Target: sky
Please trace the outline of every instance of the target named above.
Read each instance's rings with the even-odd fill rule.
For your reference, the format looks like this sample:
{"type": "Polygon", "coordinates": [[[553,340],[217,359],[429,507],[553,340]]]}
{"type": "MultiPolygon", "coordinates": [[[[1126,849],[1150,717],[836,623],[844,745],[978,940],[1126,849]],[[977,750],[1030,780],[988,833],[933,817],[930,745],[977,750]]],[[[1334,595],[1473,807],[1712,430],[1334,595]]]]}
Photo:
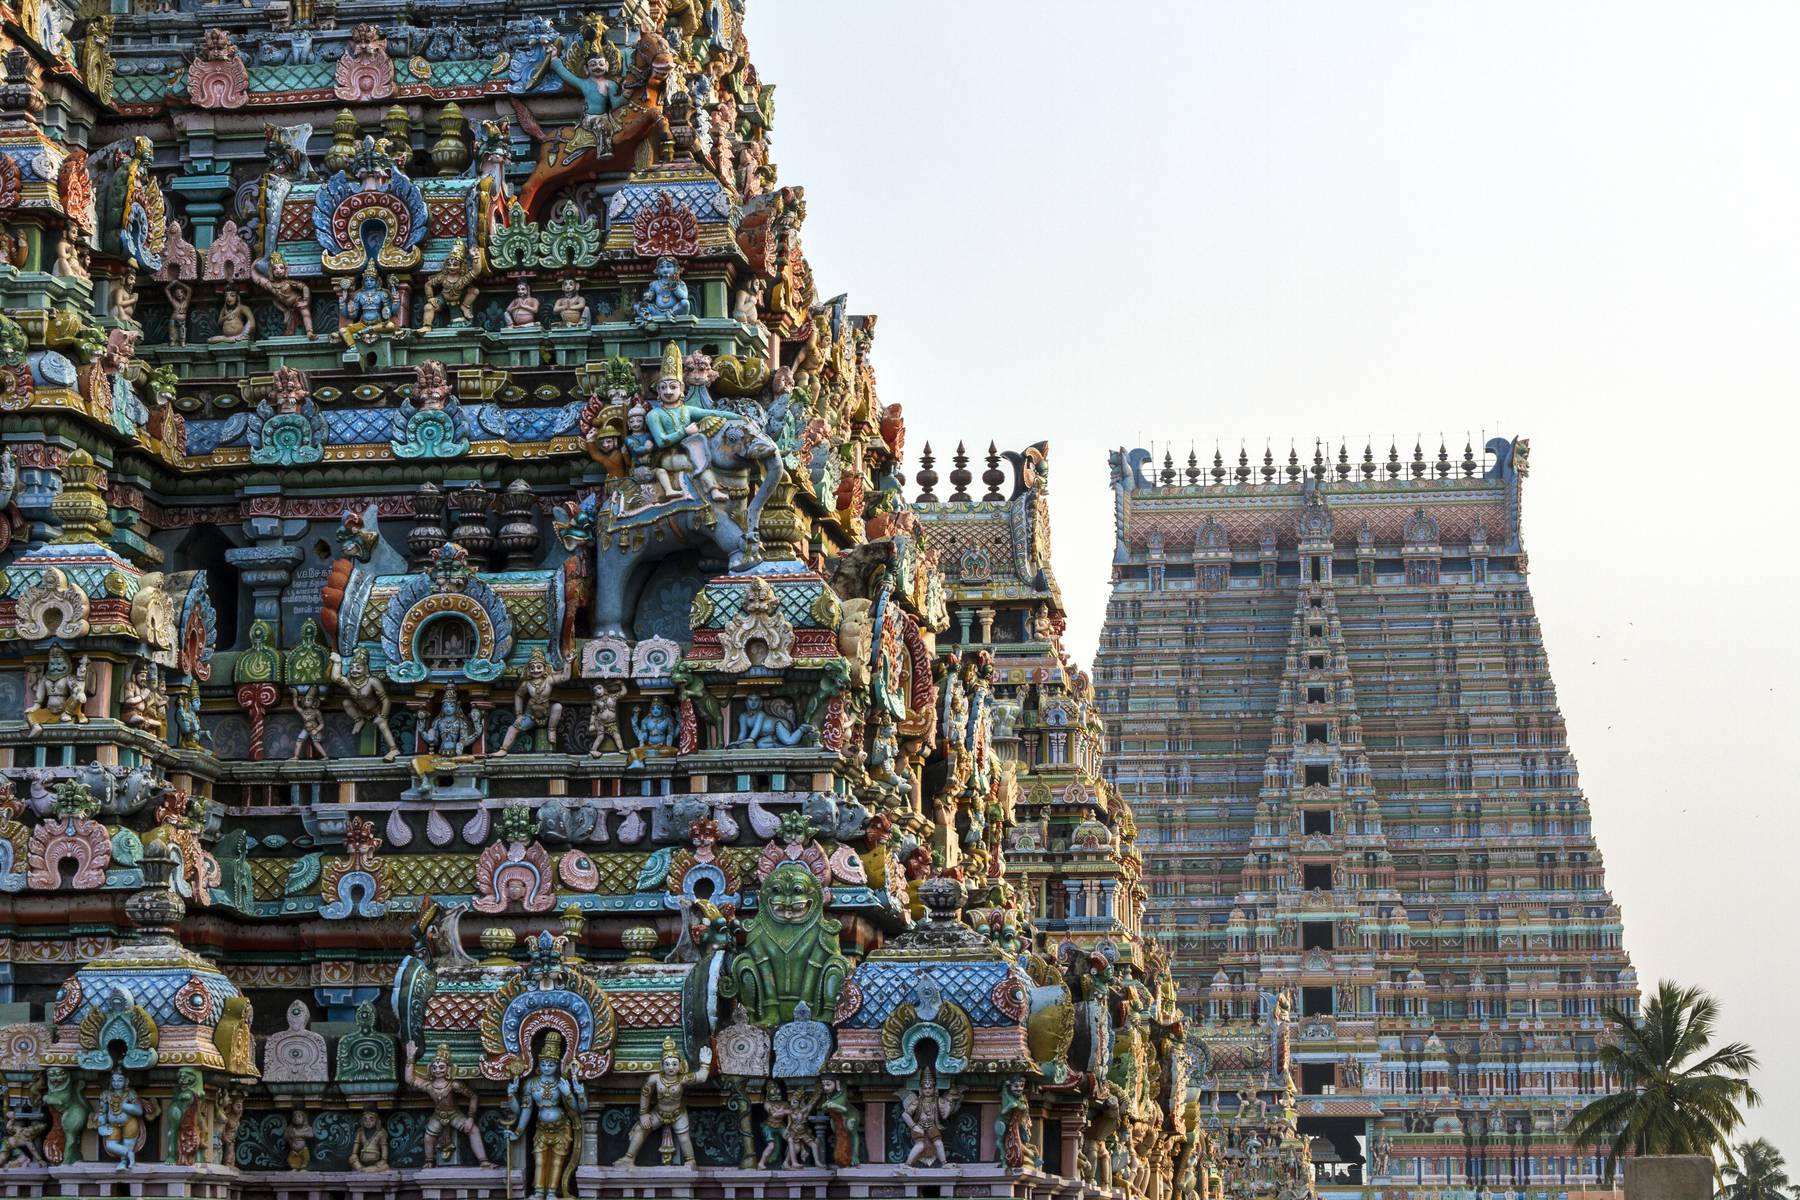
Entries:
{"type": "Polygon", "coordinates": [[[882,400],[904,406],[910,453],[1050,441],[1053,541],[1076,654],[1091,662],[1106,598],[1112,532],[1105,449],[1140,444],[1310,451],[1314,438],[1476,441],[1496,432],[1532,439],[1523,522],[1533,593],[1594,823],[1640,977],[1705,985],[1722,1003],[1721,1035],[1755,1047],[1764,1102],[1747,1127],[1800,1159],[1800,1023],[1787,1014],[1800,974],[1791,951],[1800,803],[1796,706],[1800,663],[1800,415],[1800,70],[1800,6],[1789,3],[1406,3],[1144,0],[1127,5],[1057,0],[751,0],[748,30],[762,76],[778,84],[775,153],[784,182],[807,188],[806,250],[825,295],[848,290],[854,311],[880,314],[875,353],[882,400]]]}

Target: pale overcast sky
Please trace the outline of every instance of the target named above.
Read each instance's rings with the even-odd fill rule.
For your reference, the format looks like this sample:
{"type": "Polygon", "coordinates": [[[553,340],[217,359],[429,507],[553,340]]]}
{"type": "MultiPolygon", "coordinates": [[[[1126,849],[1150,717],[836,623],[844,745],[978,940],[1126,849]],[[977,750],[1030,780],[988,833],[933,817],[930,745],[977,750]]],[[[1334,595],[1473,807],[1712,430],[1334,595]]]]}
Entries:
{"type": "Polygon", "coordinates": [[[1723,1034],[1752,1042],[1764,1061],[1751,1127],[1800,1159],[1800,1024],[1790,1016],[1800,762],[1793,752],[1800,653],[1795,477],[1800,473],[1800,136],[1800,6],[1790,3],[1422,3],[984,0],[751,0],[750,35],[763,77],[779,84],[775,152],[785,181],[807,187],[806,247],[825,295],[848,290],[854,310],[881,314],[875,353],[884,401],[904,405],[913,460],[922,445],[1051,442],[1055,560],[1073,617],[1072,648],[1090,660],[1106,596],[1111,532],[1105,448],[1167,440],[1202,451],[1331,437],[1453,441],[1497,431],[1533,440],[1524,520],[1534,593],[1594,821],[1640,975],[1706,985],[1723,1001],[1723,1034]]]}

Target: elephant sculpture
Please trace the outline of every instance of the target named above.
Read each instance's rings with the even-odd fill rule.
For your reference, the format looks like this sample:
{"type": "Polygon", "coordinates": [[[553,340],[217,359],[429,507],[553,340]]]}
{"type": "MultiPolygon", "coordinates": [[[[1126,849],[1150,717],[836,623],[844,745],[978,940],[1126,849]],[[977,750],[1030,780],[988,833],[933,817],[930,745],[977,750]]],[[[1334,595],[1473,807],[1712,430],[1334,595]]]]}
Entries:
{"type": "Polygon", "coordinates": [[[628,639],[627,622],[654,567],[669,555],[686,548],[710,545],[726,558],[731,572],[746,573],[762,561],[757,528],[764,508],[780,484],[781,470],[777,444],[749,421],[729,420],[707,437],[707,456],[713,470],[722,476],[741,475],[760,467],[761,480],[741,515],[733,511],[731,502],[703,500],[689,477],[690,496],[631,512],[612,512],[605,515],[595,578],[595,635],[628,639]]]}

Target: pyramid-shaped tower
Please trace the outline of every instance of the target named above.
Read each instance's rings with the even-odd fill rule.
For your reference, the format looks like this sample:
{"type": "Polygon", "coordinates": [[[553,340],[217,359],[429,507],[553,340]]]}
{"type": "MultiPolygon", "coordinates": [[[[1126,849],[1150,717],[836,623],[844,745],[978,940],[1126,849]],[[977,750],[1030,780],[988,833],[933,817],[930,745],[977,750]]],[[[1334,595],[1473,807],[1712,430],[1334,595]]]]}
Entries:
{"type": "Polygon", "coordinates": [[[1113,455],[1116,535],[1112,592],[1095,673],[1111,781],[1135,811],[1150,893],[1146,929],[1174,958],[1180,1003],[1202,1028],[1224,1030],[1285,1007],[1297,1017],[1293,1040],[1270,1055],[1270,1070],[1290,1076],[1301,1131],[1311,1136],[1320,1192],[1347,1195],[1422,1188],[1563,1192],[1599,1186],[1596,1156],[1560,1133],[1573,1111],[1610,1085],[1595,1063],[1605,1005],[1634,1006],[1636,985],[1567,742],[1530,595],[1520,517],[1529,443],[1495,439],[1484,457],[1387,453],[1315,450],[1311,466],[1240,453],[1235,469],[1134,450],[1113,455]]]}

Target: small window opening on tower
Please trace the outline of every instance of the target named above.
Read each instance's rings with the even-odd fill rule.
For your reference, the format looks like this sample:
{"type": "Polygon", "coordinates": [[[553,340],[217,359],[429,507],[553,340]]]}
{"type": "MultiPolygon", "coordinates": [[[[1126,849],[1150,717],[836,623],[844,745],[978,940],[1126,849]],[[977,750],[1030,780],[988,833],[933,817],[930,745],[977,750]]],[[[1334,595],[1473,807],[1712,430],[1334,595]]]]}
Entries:
{"type": "Polygon", "coordinates": [[[1333,988],[1328,987],[1306,987],[1301,989],[1301,1015],[1306,1016],[1330,1015],[1333,1011],[1333,988]]]}
{"type": "Polygon", "coordinates": [[[1308,656],[1308,666],[1310,670],[1321,671],[1325,669],[1325,656],[1321,654],[1314,654],[1308,656]]]}
{"type": "Polygon", "coordinates": [[[1306,764],[1304,768],[1304,786],[1330,786],[1329,766],[1324,764],[1306,764]]]}
{"type": "Polygon", "coordinates": [[[1301,1092],[1308,1095],[1324,1095],[1328,1087],[1335,1086],[1335,1069],[1333,1064],[1325,1063],[1299,1063],[1301,1092]]]}
{"type": "Polygon", "coordinates": [[[1310,560],[1310,579],[1315,582],[1320,582],[1323,578],[1324,567],[1323,566],[1324,560],[1322,556],[1313,556],[1310,560]]]}
{"type": "Polygon", "coordinates": [[[1307,835],[1329,835],[1332,830],[1332,812],[1327,809],[1307,809],[1302,811],[1302,832],[1307,835]]]}
{"type": "MultiPolygon", "coordinates": [[[[1302,949],[1322,949],[1329,950],[1334,948],[1334,924],[1328,921],[1316,921],[1302,924],[1302,949]]],[[[1323,870],[1329,875],[1330,868],[1324,866],[1323,870]]],[[[1315,868],[1307,867],[1309,872],[1315,868]]]]}
{"type": "MultiPolygon", "coordinates": [[[[1306,890],[1333,890],[1333,868],[1328,864],[1310,864],[1303,867],[1303,885],[1306,890]]],[[[1329,925],[1322,926],[1311,924],[1304,927],[1309,932],[1316,928],[1324,928],[1328,939],[1323,944],[1323,948],[1331,948],[1329,937],[1331,930],[1329,925]]],[[[1308,947],[1314,944],[1309,942],[1308,947]]]]}
{"type": "Polygon", "coordinates": [[[1319,597],[1314,597],[1310,599],[1310,607],[1315,610],[1323,610],[1323,600],[1319,597]]]}
{"type": "Polygon", "coordinates": [[[1305,740],[1309,743],[1325,744],[1328,740],[1327,735],[1328,725],[1323,722],[1313,722],[1305,724],[1305,740]]]}
{"type": "Polygon", "coordinates": [[[1308,626],[1308,636],[1312,638],[1324,638],[1324,627],[1320,624],[1313,624],[1308,626]]]}
{"type": "Polygon", "coordinates": [[[1326,702],[1326,688],[1322,685],[1310,685],[1307,690],[1307,699],[1310,704],[1322,704],[1326,702]]]}

